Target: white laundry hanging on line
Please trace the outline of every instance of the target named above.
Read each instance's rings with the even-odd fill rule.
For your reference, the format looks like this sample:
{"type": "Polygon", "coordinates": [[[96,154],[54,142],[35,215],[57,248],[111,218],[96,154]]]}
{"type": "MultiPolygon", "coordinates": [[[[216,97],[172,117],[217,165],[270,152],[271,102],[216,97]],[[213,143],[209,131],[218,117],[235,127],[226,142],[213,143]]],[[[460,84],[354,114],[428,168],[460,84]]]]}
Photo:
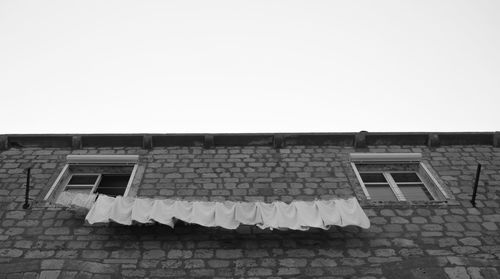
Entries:
{"type": "Polygon", "coordinates": [[[222,202],[173,200],[169,199],[158,200],[139,198],[123,197],[119,196],[115,198],[103,195],[99,196],[87,215],[86,219],[89,224],[114,222],[129,226],[135,223],[149,223],[156,222],[173,227],[176,219],[208,227],[222,227],[228,229],[236,229],[240,224],[247,225],[256,225],[261,228],[279,229],[284,228],[299,230],[306,230],[312,227],[326,229],[333,225],[344,227],[350,225],[358,226],[362,228],[369,228],[370,223],[366,215],[360,206],[356,198],[329,200],[303,201],[294,201],[288,204],[278,201],[272,203],[256,202],[236,202],[228,201],[222,202]]]}
{"type": "Polygon", "coordinates": [[[318,228],[327,229],[331,226],[347,226],[352,225],[364,228],[369,228],[370,224],[369,220],[359,204],[357,198],[307,201],[293,201],[289,203],[278,201],[270,203],[258,202],[242,202],[226,201],[222,202],[204,201],[191,201],[167,199],[154,199],[130,197],[112,197],[100,194],[97,198],[95,194],[86,194],[64,191],[55,202],[67,206],[74,206],[90,209],[85,220],[90,224],[114,222],[125,225],[131,225],[135,223],[151,223],[155,222],[174,227],[176,219],[208,227],[222,227],[228,229],[235,229],[240,225],[255,225],[261,228],[304,230],[311,228],[318,228]]]}

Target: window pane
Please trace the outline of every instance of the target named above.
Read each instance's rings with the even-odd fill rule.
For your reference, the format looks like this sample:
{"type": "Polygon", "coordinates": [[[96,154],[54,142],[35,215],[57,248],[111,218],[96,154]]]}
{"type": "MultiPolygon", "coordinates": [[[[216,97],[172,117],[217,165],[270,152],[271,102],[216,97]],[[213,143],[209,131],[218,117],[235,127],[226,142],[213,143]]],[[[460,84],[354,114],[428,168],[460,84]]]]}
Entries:
{"type": "Polygon", "coordinates": [[[383,183],[387,183],[387,182],[383,174],[381,173],[360,173],[360,175],[364,183],[375,183],[379,182],[383,183]]]}
{"type": "Polygon", "coordinates": [[[397,199],[389,185],[388,184],[386,185],[366,185],[366,187],[369,193],[372,200],[387,201],[397,201],[397,199]]]}
{"type": "Polygon", "coordinates": [[[419,178],[416,173],[412,172],[406,172],[404,173],[391,173],[392,178],[396,181],[394,182],[421,182],[419,178]]]}
{"type": "Polygon", "coordinates": [[[68,185],[94,185],[96,182],[98,178],[98,175],[73,175],[68,183],[68,185]]]}
{"type": "Polygon", "coordinates": [[[111,196],[123,195],[126,189],[130,176],[126,174],[106,174],[102,176],[101,181],[95,192],[111,196]]]}
{"type": "Polygon", "coordinates": [[[412,201],[424,201],[433,200],[432,196],[428,191],[423,184],[406,184],[402,185],[398,185],[401,191],[407,200],[412,201]]]}

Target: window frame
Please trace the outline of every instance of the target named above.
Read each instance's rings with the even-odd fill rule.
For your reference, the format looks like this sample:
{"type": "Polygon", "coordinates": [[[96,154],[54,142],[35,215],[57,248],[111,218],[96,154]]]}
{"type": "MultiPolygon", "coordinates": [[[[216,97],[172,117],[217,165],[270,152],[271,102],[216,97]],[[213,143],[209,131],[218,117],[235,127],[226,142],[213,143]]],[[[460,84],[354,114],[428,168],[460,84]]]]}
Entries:
{"type": "MultiPolygon", "coordinates": [[[[65,190],[71,178],[74,174],[69,172],[70,166],[81,165],[111,166],[133,166],[123,197],[127,197],[129,194],[134,180],[138,171],[139,163],[139,155],[67,155],[66,159],[66,163],[62,170],[59,174],[44,198],[44,200],[49,200],[56,192],[61,192],[65,190]],[[68,181],[62,186],[63,178],[69,174],[70,174],[68,181]],[[56,189],[63,189],[59,191],[56,189]]],[[[98,174],[100,178],[96,182],[89,194],[93,193],[100,183],[102,176],[103,175],[111,173],[102,172],[100,173],[77,173],[77,175],[82,174],[98,174]]]]}
{"type": "Polygon", "coordinates": [[[90,192],[91,193],[93,193],[96,189],[99,184],[100,184],[102,177],[103,173],[73,173],[69,178],[68,182],[64,185],[63,191],[70,190],[69,188],[68,190],[68,186],[71,187],[80,186],[89,185],[91,184],[78,184],[70,185],[69,183],[74,176],[80,176],[80,175],[84,176],[88,175],[88,176],[92,175],[96,175],[99,177],[95,180],[97,181],[92,185],[90,192]]]}
{"type": "Polygon", "coordinates": [[[418,202],[416,201],[408,201],[401,190],[390,174],[391,173],[398,173],[411,172],[415,173],[433,199],[431,200],[421,200],[424,202],[429,202],[440,201],[450,199],[449,195],[442,186],[432,174],[427,166],[421,161],[422,157],[421,153],[351,153],[350,156],[351,166],[367,200],[372,201],[378,201],[372,199],[356,165],[356,163],[360,163],[374,165],[379,164],[383,165],[392,164],[416,164],[432,182],[434,185],[431,186],[422,178],[420,173],[415,171],[380,170],[368,171],[363,171],[360,173],[382,173],[388,184],[395,196],[398,202],[418,202]],[[429,187],[434,187],[444,198],[437,197],[429,187]]]}
{"type": "MultiPolygon", "coordinates": [[[[360,183],[364,190],[366,190],[365,194],[367,198],[371,200],[371,196],[369,193],[367,186],[361,177],[361,173],[381,173],[384,177],[388,183],[379,183],[382,184],[389,184],[389,186],[398,201],[408,201],[403,192],[398,184],[423,184],[429,194],[433,198],[427,201],[435,201],[439,200],[439,197],[436,197],[432,190],[428,188],[429,186],[417,171],[394,171],[390,170],[388,171],[367,171],[357,172],[360,176],[360,183]],[[392,176],[392,173],[413,173],[417,175],[419,182],[396,182],[392,176]]],[[[371,185],[377,183],[367,183],[371,185]]]]}

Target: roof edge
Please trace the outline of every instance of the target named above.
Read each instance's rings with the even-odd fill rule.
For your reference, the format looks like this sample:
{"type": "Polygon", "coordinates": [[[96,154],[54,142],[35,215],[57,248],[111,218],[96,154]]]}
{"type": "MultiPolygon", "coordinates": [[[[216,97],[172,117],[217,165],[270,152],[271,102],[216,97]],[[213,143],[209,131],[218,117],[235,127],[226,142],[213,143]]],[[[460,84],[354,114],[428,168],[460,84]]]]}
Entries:
{"type": "Polygon", "coordinates": [[[273,146],[277,148],[296,145],[314,145],[353,146],[357,148],[364,148],[368,146],[385,145],[396,145],[427,146],[432,147],[454,145],[492,145],[500,148],[500,132],[371,132],[361,131],[357,133],[350,132],[332,133],[327,132],[323,133],[173,133],[169,134],[153,133],[109,134],[6,134],[0,135],[0,150],[5,150],[10,148],[41,147],[67,148],[78,149],[88,147],[138,147],[149,149],[156,147],[181,146],[201,146],[208,148],[219,146],[273,146]]]}

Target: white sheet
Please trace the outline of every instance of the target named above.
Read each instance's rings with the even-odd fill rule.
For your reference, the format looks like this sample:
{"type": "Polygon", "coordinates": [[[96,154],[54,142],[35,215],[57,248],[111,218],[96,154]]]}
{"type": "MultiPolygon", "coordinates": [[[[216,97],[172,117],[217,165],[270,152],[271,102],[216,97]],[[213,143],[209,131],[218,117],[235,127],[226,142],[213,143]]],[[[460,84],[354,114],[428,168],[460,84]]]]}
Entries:
{"type": "Polygon", "coordinates": [[[63,191],[58,197],[55,203],[60,205],[67,206],[72,206],[82,208],[90,209],[93,205],[96,199],[96,194],[87,194],[76,192],[67,191],[63,191]]]}
{"type": "Polygon", "coordinates": [[[355,198],[346,199],[306,201],[294,201],[289,204],[278,201],[272,203],[256,202],[233,202],[229,201],[221,202],[192,201],[172,200],[168,199],[158,200],[138,198],[109,197],[104,195],[99,195],[86,217],[88,224],[115,222],[126,225],[130,225],[134,223],[147,223],[156,222],[174,227],[176,219],[208,227],[222,227],[228,229],[235,229],[240,225],[256,225],[260,228],[306,230],[312,227],[326,229],[333,225],[342,226],[354,225],[363,228],[369,228],[370,222],[355,198]]]}
{"type": "Polygon", "coordinates": [[[307,230],[312,227],[326,229],[333,225],[342,227],[352,225],[364,228],[369,228],[370,224],[369,220],[359,204],[356,198],[327,200],[303,201],[294,201],[288,204],[280,201],[276,201],[272,203],[256,202],[237,202],[229,201],[219,202],[174,200],[168,199],[157,199],[123,197],[119,196],[115,198],[104,195],[99,195],[96,200],[96,194],[86,194],[64,191],[58,198],[56,203],[63,205],[90,209],[85,220],[90,224],[115,222],[125,225],[131,225],[135,223],[151,223],[155,222],[174,227],[175,221],[179,220],[208,227],[220,227],[228,229],[235,229],[240,225],[256,225],[263,229],[282,229],[307,230]]]}

